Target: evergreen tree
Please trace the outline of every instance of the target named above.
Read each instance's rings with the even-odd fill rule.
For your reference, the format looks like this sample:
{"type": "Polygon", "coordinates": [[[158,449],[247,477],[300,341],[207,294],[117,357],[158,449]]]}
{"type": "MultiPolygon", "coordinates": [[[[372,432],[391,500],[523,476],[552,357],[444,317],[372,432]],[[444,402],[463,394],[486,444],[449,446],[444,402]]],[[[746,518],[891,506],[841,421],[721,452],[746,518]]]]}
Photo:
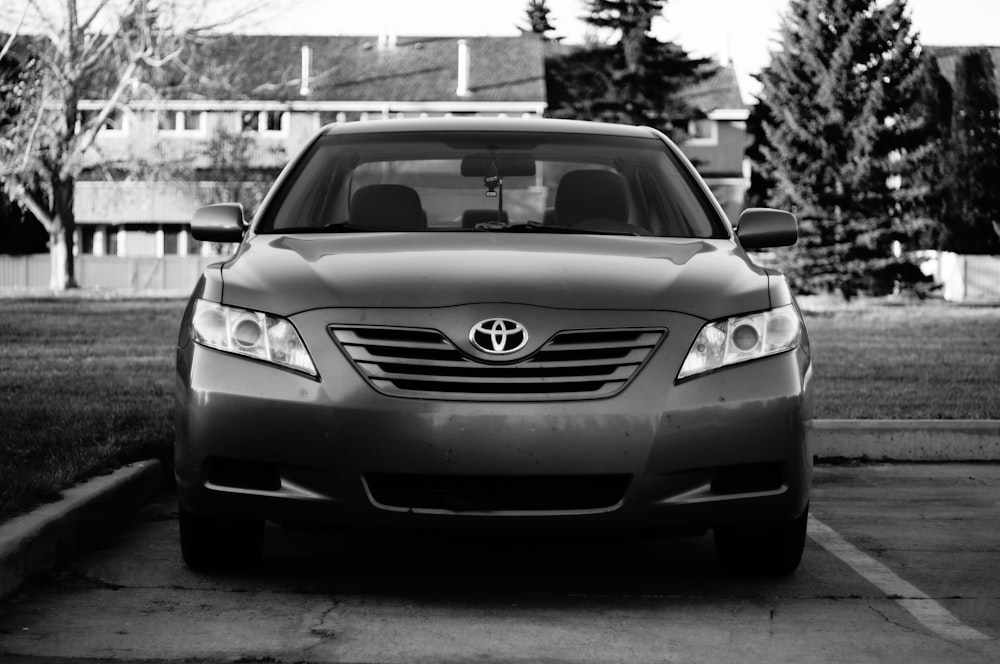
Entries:
{"type": "Polygon", "coordinates": [[[950,136],[943,154],[943,181],[945,185],[945,203],[941,218],[942,229],[940,249],[966,254],[1000,254],[1000,114],[992,60],[986,49],[975,49],[962,55],[956,64],[954,87],[954,111],[951,117],[950,136]]]}
{"type": "MultiPolygon", "coordinates": [[[[9,48],[0,59],[0,145],[5,146],[12,138],[14,126],[23,115],[32,113],[34,110],[29,100],[36,98],[38,93],[38,71],[39,63],[28,54],[16,48],[9,48]]],[[[48,236],[45,230],[30,213],[20,207],[7,193],[4,186],[6,177],[0,172],[0,254],[45,253],[48,236]]]]}
{"type": "Polygon", "coordinates": [[[922,249],[936,249],[940,246],[942,226],[940,220],[944,217],[949,196],[945,174],[946,154],[950,148],[953,99],[951,86],[942,74],[936,56],[929,54],[924,59],[923,79],[920,94],[913,110],[914,115],[923,118],[926,131],[926,142],[914,150],[913,169],[909,175],[911,185],[909,188],[916,208],[923,222],[923,229],[915,240],[915,247],[922,249]]]}
{"type": "Polygon", "coordinates": [[[678,92],[687,86],[712,74],[709,59],[692,58],[676,44],[660,41],[650,33],[653,18],[662,12],[665,0],[590,0],[587,22],[595,27],[610,30],[617,40],[610,44],[595,44],[579,49],[564,49],[548,59],[547,68],[550,112],[553,116],[651,126],[669,131],[672,119],[686,116],[689,110],[679,98],[678,92]]]}
{"type": "Polygon", "coordinates": [[[776,185],[772,169],[764,157],[764,152],[768,144],[764,126],[774,124],[774,112],[765,100],[758,100],[751,109],[747,122],[747,132],[750,142],[745,152],[745,157],[754,164],[750,176],[750,184],[745,197],[745,207],[768,207],[770,196],[776,185]]]}
{"type": "Polygon", "coordinates": [[[905,241],[917,231],[906,178],[927,132],[920,119],[912,115],[922,79],[920,49],[903,0],[882,3],[874,0],[792,0],[781,29],[780,48],[762,73],[762,98],[772,114],[762,119],[765,144],[761,146],[762,166],[775,183],[769,199],[770,205],[794,210],[800,219],[800,243],[785,254],[787,273],[802,291],[839,290],[848,298],[861,291],[886,292],[897,282],[920,279],[919,270],[904,258],[895,258],[892,248],[895,241],[905,241]]]}
{"type": "Polygon", "coordinates": [[[546,33],[553,31],[555,29],[549,19],[551,10],[547,5],[546,0],[529,0],[528,5],[525,11],[528,19],[528,27],[524,28],[520,28],[522,32],[531,33],[538,35],[544,40],[558,40],[559,38],[549,38],[546,33]]]}

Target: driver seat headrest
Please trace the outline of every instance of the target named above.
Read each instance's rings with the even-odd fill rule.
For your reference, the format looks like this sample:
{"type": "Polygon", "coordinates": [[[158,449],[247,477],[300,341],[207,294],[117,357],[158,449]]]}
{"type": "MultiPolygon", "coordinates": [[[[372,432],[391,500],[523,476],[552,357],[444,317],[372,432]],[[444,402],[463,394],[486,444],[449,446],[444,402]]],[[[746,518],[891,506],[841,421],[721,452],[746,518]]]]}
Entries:
{"type": "Polygon", "coordinates": [[[594,169],[570,171],[561,178],[558,186],[554,206],[555,224],[573,226],[589,219],[606,219],[627,223],[629,215],[628,203],[624,179],[616,172],[594,169]]]}

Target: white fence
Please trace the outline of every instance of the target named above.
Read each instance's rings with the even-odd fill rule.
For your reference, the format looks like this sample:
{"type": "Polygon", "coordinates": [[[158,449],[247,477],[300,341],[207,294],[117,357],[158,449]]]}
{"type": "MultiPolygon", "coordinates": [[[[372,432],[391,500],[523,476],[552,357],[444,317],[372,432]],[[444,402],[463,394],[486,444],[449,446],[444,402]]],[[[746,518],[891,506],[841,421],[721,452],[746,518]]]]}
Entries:
{"type": "MultiPolygon", "coordinates": [[[[194,256],[129,257],[83,255],[76,258],[77,281],[84,287],[104,288],[128,291],[177,291],[188,292],[192,290],[203,270],[208,264],[224,260],[223,258],[194,256]]],[[[49,287],[50,259],[46,253],[26,256],[0,256],[0,289],[36,289],[49,287]]]]}
{"type": "Polygon", "coordinates": [[[960,255],[948,252],[925,252],[926,261],[922,268],[926,274],[932,275],[937,283],[943,284],[943,298],[949,302],[971,303],[1000,303],[1000,256],[980,255],[960,255]]]}

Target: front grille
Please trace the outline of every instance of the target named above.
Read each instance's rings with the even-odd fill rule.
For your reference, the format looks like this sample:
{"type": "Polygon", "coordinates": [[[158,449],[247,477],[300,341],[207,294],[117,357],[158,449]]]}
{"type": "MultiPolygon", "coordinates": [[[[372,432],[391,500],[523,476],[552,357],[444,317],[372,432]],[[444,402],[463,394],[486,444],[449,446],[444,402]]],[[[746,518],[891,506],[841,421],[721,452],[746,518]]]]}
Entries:
{"type": "Polygon", "coordinates": [[[599,398],[616,394],[631,381],[664,337],[664,329],[614,329],[559,332],[529,357],[514,363],[486,363],[469,357],[437,330],[409,328],[331,326],[331,333],[360,372],[376,390],[392,396],[467,400],[533,401],[599,398]]]}
{"type": "Polygon", "coordinates": [[[630,479],[629,475],[539,476],[450,476],[403,474],[367,473],[364,479],[373,500],[381,506],[409,509],[486,512],[595,510],[612,508],[621,502],[630,479]]]}

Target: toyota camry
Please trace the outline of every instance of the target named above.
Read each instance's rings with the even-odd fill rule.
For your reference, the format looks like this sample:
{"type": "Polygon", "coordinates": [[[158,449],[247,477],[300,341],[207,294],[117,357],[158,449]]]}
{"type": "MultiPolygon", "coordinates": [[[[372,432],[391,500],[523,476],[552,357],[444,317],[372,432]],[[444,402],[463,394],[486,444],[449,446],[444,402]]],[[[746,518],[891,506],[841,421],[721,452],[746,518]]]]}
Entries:
{"type": "Polygon", "coordinates": [[[812,469],[804,428],[812,411],[810,346],[801,315],[784,276],[755,262],[747,250],[795,244],[798,229],[793,214],[771,209],[749,209],[732,225],[691,164],[667,137],[650,128],[555,120],[461,118],[361,122],[327,126],[288,164],[249,223],[235,202],[202,207],[192,219],[193,235],[204,241],[239,243],[233,256],[205,269],[185,309],[176,352],[176,460],[182,554],[189,567],[210,570],[260,559],[266,521],[294,526],[398,529],[713,533],[718,559],[727,567],[763,573],[789,573],[799,565],[805,536],[812,469]]]}

